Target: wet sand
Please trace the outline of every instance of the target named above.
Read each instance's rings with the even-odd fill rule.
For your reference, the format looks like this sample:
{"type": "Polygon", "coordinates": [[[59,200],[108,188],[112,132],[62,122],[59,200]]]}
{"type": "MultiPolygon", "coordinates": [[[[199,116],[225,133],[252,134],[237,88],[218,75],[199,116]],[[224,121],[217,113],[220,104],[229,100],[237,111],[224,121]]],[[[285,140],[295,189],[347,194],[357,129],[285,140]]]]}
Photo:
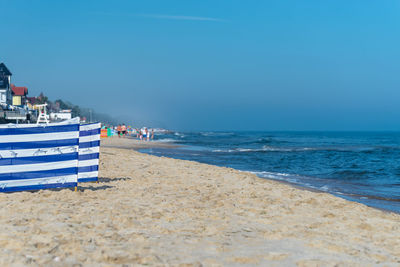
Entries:
{"type": "Polygon", "coordinates": [[[150,142],[129,138],[120,138],[116,137],[114,138],[110,138],[102,139],[101,144],[102,148],[114,148],[131,149],[136,150],[155,147],[164,148],[170,148],[179,147],[179,145],[174,144],[166,142],[162,142],[148,141],[150,142]]]}
{"type": "Polygon", "coordinates": [[[14,265],[86,266],[135,266],[139,265],[170,266],[230,266],[249,265],[272,266],[400,266],[400,215],[375,209],[326,194],[297,189],[289,185],[259,178],[253,174],[194,162],[152,156],[137,152],[132,149],[159,144],[114,138],[102,141],[100,165],[100,183],[80,184],[78,193],[68,189],[57,191],[21,192],[10,194],[1,194],[0,222],[1,266],[14,265]]]}

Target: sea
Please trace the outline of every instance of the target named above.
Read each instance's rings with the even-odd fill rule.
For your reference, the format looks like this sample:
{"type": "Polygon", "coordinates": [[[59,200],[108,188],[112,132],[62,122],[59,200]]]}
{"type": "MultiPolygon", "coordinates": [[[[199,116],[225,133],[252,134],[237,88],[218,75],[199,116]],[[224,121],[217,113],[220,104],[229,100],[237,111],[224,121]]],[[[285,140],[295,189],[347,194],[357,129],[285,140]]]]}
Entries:
{"type": "Polygon", "coordinates": [[[155,140],[179,145],[173,148],[154,148],[141,150],[143,152],[154,155],[195,161],[219,166],[230,167],[238,170],[252,172],[261,178],[282,181],[308,189],[326,192],[345,199],[362,203],[369,206],[394,212],[400,213],[400,132],[211,132],[171,132],[155,135],[155,140]]]}

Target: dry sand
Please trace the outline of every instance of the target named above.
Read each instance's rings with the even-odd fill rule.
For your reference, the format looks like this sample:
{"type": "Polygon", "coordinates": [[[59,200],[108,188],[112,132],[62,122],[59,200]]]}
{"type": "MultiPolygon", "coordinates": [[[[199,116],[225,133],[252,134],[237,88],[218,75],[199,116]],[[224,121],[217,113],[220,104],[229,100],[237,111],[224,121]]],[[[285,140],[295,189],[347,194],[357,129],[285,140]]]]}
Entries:
{"type": "Polygon", "coordinates": [[[400,266],[400,215],[381,211],[341,199],[328,194],[301,190],[282,183],[261,179],[252,174],[229,169],[192,162],[145,155],[123,147],[133,148],[144,144],[128,140],[109,139],[101,143],[100,183],[81,184],[78,193],[68,189],[57,191],[21,192],[10,194],[1,194],[0,239],[1,250],[0,266],[14,265],[83,266],[134,266],[138,265],[175,266],[228,266],[249,265],[272,266],[400,266]]]}

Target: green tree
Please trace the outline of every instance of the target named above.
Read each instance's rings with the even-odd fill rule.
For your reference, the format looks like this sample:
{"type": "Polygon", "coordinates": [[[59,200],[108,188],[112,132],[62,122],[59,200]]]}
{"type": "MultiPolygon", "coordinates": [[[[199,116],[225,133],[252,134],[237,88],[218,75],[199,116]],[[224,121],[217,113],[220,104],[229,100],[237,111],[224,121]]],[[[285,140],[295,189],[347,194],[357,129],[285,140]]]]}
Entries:
{"type": "Polygon", "coordinates": [[[72,113],[71,111],[72,117],[81,117],[81,114],[80,107],[76,105],[72,107],[72,113]]]}
{"type": "Polygon", "coordinates": [[[61,110],[68,109],[72,109],[71,106],[64,102],[63,100],[59,99],[54,102],[58,103],[61,110]]]}

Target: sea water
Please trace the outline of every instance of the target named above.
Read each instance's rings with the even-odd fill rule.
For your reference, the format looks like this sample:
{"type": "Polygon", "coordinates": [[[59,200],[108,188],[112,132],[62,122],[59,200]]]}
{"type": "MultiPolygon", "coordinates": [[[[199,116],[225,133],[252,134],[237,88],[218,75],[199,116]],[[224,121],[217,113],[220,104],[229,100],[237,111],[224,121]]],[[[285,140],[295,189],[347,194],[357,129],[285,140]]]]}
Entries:
{"type": "Polygon", "coordinates": [[[159,141],[174,143],[181,146],[174,148],[155,148],[143,150],[143,152],[159,156],[165,156],[180,159],[192,160],[204,163],[234,168],[239,170],[252,172],[262,178],[284,181],[306,188],[322,191],[370,206],[400,213],[400,133],[396,132],[183,132],[172,132],[172,133],[156,135],[155,139],[159,141]]]}

